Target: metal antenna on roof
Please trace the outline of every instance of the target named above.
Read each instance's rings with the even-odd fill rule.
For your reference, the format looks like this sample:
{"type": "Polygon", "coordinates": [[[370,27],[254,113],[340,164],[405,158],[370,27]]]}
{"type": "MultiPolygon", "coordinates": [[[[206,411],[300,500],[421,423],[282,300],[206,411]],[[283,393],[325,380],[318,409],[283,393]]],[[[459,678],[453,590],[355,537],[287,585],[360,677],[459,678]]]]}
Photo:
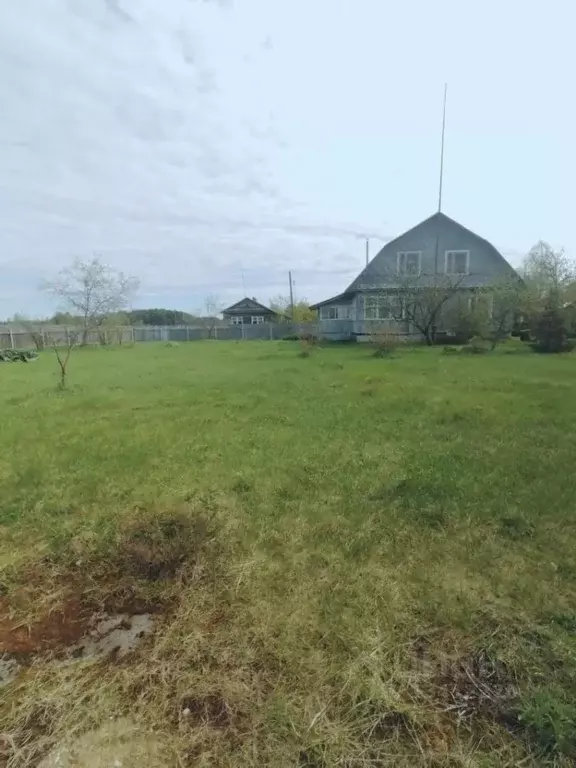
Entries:
{"type": "Polygon", "coordinates": [[[369,242],[369,238],[366,238],[366,266],[368,266],[369,262],[369,249],[370,247],[369,242]]]}
{"type": "Polygon", "coordinates": [[[442,205],[443,183],[444,159],[445,134],[446,118],[447,87],[447,83],[445,83],[444,93],[443,112],[442,134],[441,143],[440,173],[439,188],[438,212],[441,212],[442,205]]]}
{"type": "Polygon", "coordinates": [[[242,285],[243,289],[243,294],[245,297],[247,296],[245,282],[245,277],[243,267],[241,270],[242,285]]]}

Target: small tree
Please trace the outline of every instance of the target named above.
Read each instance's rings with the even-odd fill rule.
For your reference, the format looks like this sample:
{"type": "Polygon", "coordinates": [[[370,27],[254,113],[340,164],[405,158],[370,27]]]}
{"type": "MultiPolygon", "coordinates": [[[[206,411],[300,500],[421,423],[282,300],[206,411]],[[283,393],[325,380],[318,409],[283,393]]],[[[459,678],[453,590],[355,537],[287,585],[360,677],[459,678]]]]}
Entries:
{"type": "Polygon", "coordinates": [[[58,343],[58,339],[51,339],[52,346],[60,369],[60,380],[59,385],[61,390],[66,389],[67,383],[68,365],[73,349],[77,346],[81,331],[75,330],[66,330],[66,343],[63,347],[59,347],[58,343]]]}
{"type": "Polygon", "coordinates": [[[270,299],[269,304],[270,308],[277,313],[281,320],[302,324],[315,323],[317,319],[316,311],[311,309],[306,299],[295,301],[292,308],[290,298],[282,295],[279,295],[270,299]]]}
{"type": "Polygon", "coordinates": [[[535,340],[533,347],[535,351],[543,353],[559,353],[567,351],[573,348],[573,344],[569,341],[569,327],[566,313],[556,300],[548,300],[542,311],[535,316],[532,327],[532,334],[535,340]]]}
{"type": "Polygon", "coordinates": [[[109,315],[126,309],[132,296],[138,287],[138,280],[103,264],[97,255],[89,261],[75,260],[73,264],[60,272],[54,280],[46,283],[44,288],[61,299],[66,308],[74,315],[79,316],[82,327],[82,344],[87,344],[89,330],[100,328],[109,315]]]}
{"type": "Polygon", "coordinates": [[[533,303],[533,297],[525,284],[520,279],[509,279],[494,286],[490,289],[488,296],[491,303],[491,316],[489,321],[487,338],[491,343],[491,350],[495,349],[497,345],[509,336],[521,316],[527,315],[532,311],[533,303]]]}
{"type": "Polygon", "coordinates": [[[204,301],[204,315],[202,319],[204,324],[207,329],[207,334],[208,338],[214,336],[214,332],[219,320],[219,315],[221,314],[223,306],[222,302],[219,297],[213,294],[209,294],[204,301]]]}
{"type": "Polygon", "coordinates": [[[394,293],[395,299],[391,301],[391,313],[396,322],[403,322],[413,326],[421,333],[429,347],[435,343],[437,330],[440,323],[443,309],[450,300],[457,294],[466,275],[451,276],[447,275],[408,275],[393,278],[398,282],[394,293]]]}
{"type": "Polygon", "coordinates": [[[553,294],[563,301],[576,280],[576,266],[573,260],[567,257],[563,249],[556,251],[546,242],[541,240],[530,250],[524,260],[522,271],[524,279],[531,289],[542,297],[547,297],[553,294]]]}

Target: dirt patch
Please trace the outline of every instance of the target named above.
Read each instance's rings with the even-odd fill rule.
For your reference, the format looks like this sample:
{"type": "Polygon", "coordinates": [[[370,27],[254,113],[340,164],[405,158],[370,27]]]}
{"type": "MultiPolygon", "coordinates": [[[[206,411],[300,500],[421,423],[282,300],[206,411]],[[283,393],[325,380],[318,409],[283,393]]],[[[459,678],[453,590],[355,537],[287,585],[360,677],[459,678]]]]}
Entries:
{"type": "Polygon", "coordinates": [[[62,744],[52,751],[49,756],[40,763],[39,768],[110,768],[114,766],[121,768],[172,768],[177,765],[176,759],[167,745],[158,735],[145,730],[128,720],[120,720],[103,725],[100,729],[86,733],[78,740],[69,744],[62,744]]]}
{"type": "Polygon", "coordinates": [[[193,725],[204,725],[216,729],[227,729],[231,727],[236,719],[233,712],[226,701],[218,695],[214,694],[209,694],[204,696],[196,697],[189,696],[184,698],[181,702],[181,711],[182,717],[193,725]]]}
{"type": "Polygon", "coordinates": [[[492,658],[486,652],[482,651],[474,655],[460,658],[443,665],[436,678],[435,682],[447,704],[446,711],[454,713],[459,721],[482,718],[502,722],[510,711],[519,693],[513,676],[503,663],[492,658]]]}
{"type": "Polygon", "coordinates": [[[26,623],[12,615],[6,598],[0,599],[0,652],[18,658],[64,648],[74,644],[86,633],[92,613],[77,596],[69,596],[56,608],[40,619],[30,624],[26,623]]]}
{"type": "Polygon", "coordinates": [[[202,518],[192,518],[183,510],[181,513],[173,512],[170,516],[150,515],[132,521],[124,530],[117,549],[116,564],[122,574],[129,575],[149,581],[173,579],[184,564],[193,565],[207,536],[207,525],[202,518]]]}
{"type": "Polygon", "coordinates": [[[112,657],[119,659],[134,651],[153,630],[154,626],[154,621],[152,616],[148,614],[133,615],[122,614],[110,616],[104,616],[100,618],[87,635],[80,639],[79,643],[70,649],[71,655],[75,658],[80,658],[88,660],[95,660],[106,657],[112,657]]]}

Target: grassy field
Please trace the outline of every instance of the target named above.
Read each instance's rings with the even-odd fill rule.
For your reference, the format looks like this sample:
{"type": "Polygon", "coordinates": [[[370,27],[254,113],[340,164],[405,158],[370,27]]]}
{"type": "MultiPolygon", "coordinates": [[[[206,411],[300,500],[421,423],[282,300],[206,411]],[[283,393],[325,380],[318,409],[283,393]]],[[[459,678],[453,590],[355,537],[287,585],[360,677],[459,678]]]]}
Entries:
{"type": "Polygon", "coordinates": [[[23,666],[17,678],[0,689],[0,766],[47,766],[271,766],[365,768],[369,766],[569,766],[576,760],[576,499],[574,479],[576,448],[576,356],[539,356],[505,348],[492,355],[444,355],[440,349],[406,349],[389,359],[377,359],[362,345],[321,348],[302,358],[297,343],[204,343],[77,351],[70,362],[70,390],[58,392],[56,362],[48,351],[34,364],[0,364],[0,650],[23,666]],[[155,614],[155,632],[126,658],[65,663],[68,646],[99,611],[155,614]],[[68,743],[83,757],[54,757],[68,743]]]}

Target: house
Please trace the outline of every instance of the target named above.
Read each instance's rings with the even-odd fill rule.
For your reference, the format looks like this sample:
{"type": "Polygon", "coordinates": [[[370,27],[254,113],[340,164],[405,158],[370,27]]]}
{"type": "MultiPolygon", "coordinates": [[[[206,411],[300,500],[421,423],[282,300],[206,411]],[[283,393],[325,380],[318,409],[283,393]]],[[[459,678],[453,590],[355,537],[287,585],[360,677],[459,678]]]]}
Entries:
{"type": "MultiPolygon", "coordinates": [[[[354,339],[361,341],[370,339],[372,334],[383,329],[405,336],[422,336],[421,332],[413,323],[406,304],[414,297],[421,301],[424,294],[445,291],[447,296],[435,320],[435,327],[440,331],[450,332],[447,309],[457,301],[472,302],[487,289],[508,279],[519,280],[516,273],[496,248],[487,241],[443,213],[438,212],[388,243],[382,249],[343,293],[314,305],[319,315],[319,332],[325,338],[337,340],[354,339]]],[[[413,312],[414,303],[408,308],[413,312]]]]}
{"type": "Polygon", "coordinates": [[[222,311],[223,318],[231,325],[257,325],[276,321],[278,317],[275,311],[259,303],[256,299],[246,297],[235,304],[222,311]]]}

